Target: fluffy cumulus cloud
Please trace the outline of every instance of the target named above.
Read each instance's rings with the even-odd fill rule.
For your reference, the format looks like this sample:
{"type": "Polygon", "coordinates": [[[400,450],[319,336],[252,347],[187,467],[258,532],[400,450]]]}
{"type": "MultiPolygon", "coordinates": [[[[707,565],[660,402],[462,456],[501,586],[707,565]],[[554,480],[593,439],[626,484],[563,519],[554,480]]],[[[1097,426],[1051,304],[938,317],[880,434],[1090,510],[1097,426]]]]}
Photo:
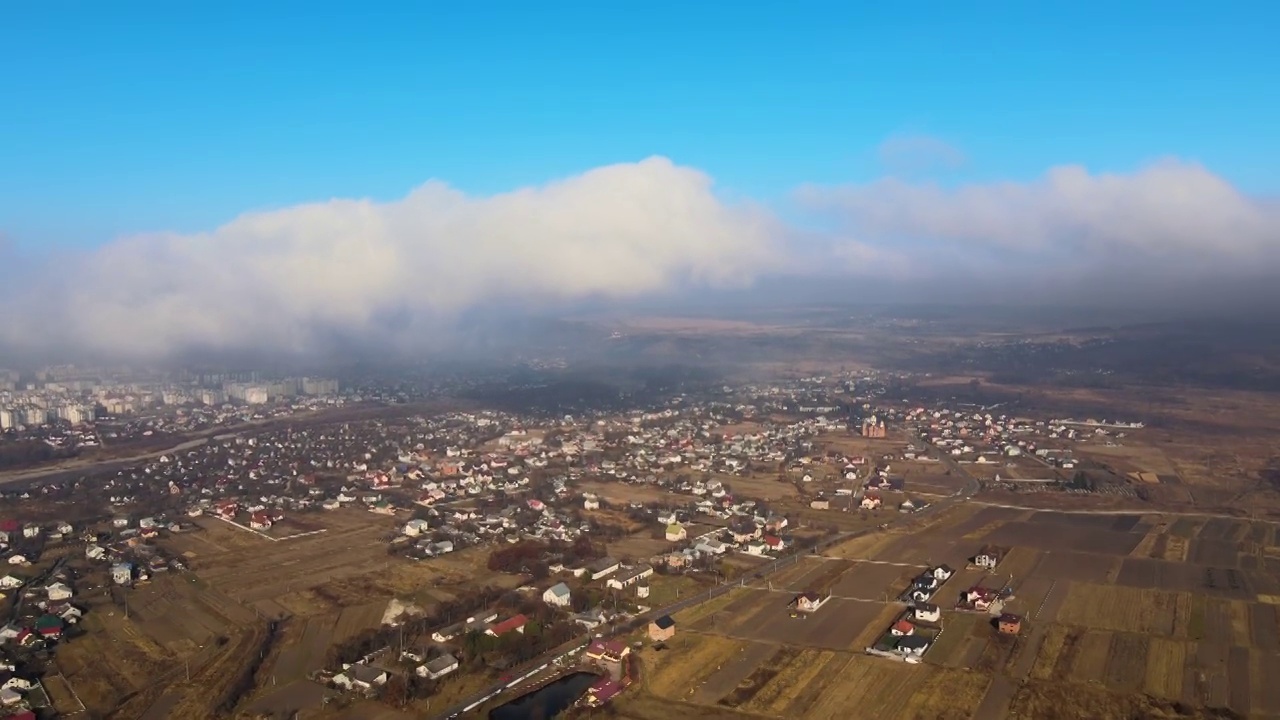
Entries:
{"type": "Polygon", "coordinates": [[[157,234],[124,238],[84,254],[52,259],[39,274],[40,297],[29,291],[9,298],[18,308],[0,321],[0,341],[13,347],[68,346],[149,356],[200,347],[304,351],[326,338],[392,336],[399,342],[429,346],[432,328],[477,305],[627,298],[691,286],[734,286],[749,282],[762,268],[776,266],[778,226],[768,213],[748,205],[728,205],[717,198],[707,175],[658,157],[635,163],[603,167],[563,181],[489,197],[472,197],[433,181],[397,201],[337,200],[245,215],[211,232],[191,235],[157,234]]]}
{"type": "Polygon", "coordinates": [[[1247,195],[1199,165],[1167,160],[1130,174],[1092,174],[1079,166],[1056,167],[1034,182],[1006,182],[945,187],[929,183],[910,183],[891,178],[859,186],[805,187],[797,195],[804,207],[836,217],[841,234],[860,248],[871,247],[904,258],[924,271],[947,271],[970,264],[984,266],[993,273],[1015,267],[1071,274],[1135,272],[1149,278],[1208,279],[1258,275],[1280,271],[1280,206],[1247,195]]]}

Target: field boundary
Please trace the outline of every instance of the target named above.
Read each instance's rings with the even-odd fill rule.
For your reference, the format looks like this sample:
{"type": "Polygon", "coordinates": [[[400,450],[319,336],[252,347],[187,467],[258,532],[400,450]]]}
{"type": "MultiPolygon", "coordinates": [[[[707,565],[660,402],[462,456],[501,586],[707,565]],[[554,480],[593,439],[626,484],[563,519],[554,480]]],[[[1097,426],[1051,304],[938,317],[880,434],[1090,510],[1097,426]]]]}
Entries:
{"type": "Polygon", "coordinates": [[[327,532],[328,528],[321,528],[316,530],[306,531],[282,537],[274,537],[260,531],[237,522],[217,515],[213,515],[214,518],[235,527],[273,542],[278,542],[316,535],[327,532]]]}

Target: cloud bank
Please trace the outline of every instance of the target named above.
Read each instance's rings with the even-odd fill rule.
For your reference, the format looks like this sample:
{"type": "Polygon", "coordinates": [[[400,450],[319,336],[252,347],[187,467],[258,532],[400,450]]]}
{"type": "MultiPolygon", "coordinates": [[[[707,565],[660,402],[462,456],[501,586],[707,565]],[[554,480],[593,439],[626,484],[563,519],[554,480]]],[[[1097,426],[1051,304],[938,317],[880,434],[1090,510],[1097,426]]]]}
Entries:
{"type": "Polygon", "coordinates": [[[749,287],[757,278],[791,275],[794,281],[770,283],[768,295],[832,286],[831,301],[862,301],[857,289],[874,287],[877,298],[1025,303],[1027,299],[1169,304],[1212,301],[1258,304],[1256,289],[1280,298],[1272,280],[1280,274],[1280,205],[1243,194],[1223,179],[1195,164],[1168,160],[1129,174],[1094,174],[1075,166],[1053,168],[1035,181],[947,186],[889,178],[863,185],[800,188],[791,212],[806,228],[789,227],[759,205],[727,203],[718,198],[708,175],[657,157],[640,162],[603,167],[559,182],[488,197],[471,197],[433,180],[393,203],[341,199],[246,215],[207,233],[133,235],[92,250],[23,263],[0,250],[1,348],[15,351],[78,350],[124,357],[160,357],[200,349],[297,353],[324,352],[355,343],[401,351],[438,347],[445,332],[470,310],[543,307],[572,302],[621,301],[668,295],[707,298],[706,290],[749,287]]]}
{"type": "Polygon", "coordinates": [[[796,193],[800,205],[833,218],[853,257],[867,256],[870,248],[923,277],[966,272],[986,282],[1006,271],[1031,272],[1036,279],[1102,277],[1118,280],[1120,274],[1152,280],[1210,282],[1236,277],[1252,277],[1280,270],[1280,205],[1244,195],[1229,183],[1199,165],[1167,160],[1131,174],[1092,174],[1078,166],[1056,167],[1035,181],[961,185],[949,188],[929,183],[908,183],[892,177],[861,186],[805,187],[796,193]]]}
{"type": "Polygon", "coordinates": [[[592,298],[628,298],[694,285],[717,287],[741,285],[778,260],[776,223],[761,209],[720,202],[707,175],[656,157],[637,163],[603,167],[563,181],[490,197],[470,197],[438,182],[429,182],[399,201],[337,200],[245,215],[211,232],[193,235],[159,234],[125,238],[83,255],[59,258],[40,275],[41,296],[21,293],[29,302],[0,322],[0,343],[19,348],[46,345],[80,347],[110,354],[156,356],[187,348],[251,348],[303,352],[336,339],[398,341],[406,347],[431,345],[431,334],[467,309],[489,303],[527,304],[592,298]]]}

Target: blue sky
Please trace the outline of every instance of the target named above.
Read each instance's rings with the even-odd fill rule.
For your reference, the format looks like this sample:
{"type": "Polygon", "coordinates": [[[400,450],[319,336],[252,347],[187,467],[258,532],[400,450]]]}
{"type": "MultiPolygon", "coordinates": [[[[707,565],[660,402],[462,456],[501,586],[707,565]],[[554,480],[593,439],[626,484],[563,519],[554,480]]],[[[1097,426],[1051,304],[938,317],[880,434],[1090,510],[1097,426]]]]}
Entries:
{"type": "Polygon", "coordinates": [[[86,246],[145,230],[208,230],[245,211],[337,197],[397,198],[432,177],[471,193],[488,194],[657,154],[710,173],[721,193],[778,203],[802,183],[866,182],[884,174],[875,149],[887,138],[908,133],[937,137],[961,149],[969,161],[945,181],[1027,180],[1055,165],[1080,162],[1093,170],[1129,171],[1165,155],[1197,161],[1249,193],[1274,194],[1280,165],[1280,45],[1274,38],[1280,7],[1273,3],[1074,2],[1052,9],[1031,2],[794,3],[592,2],[511,3],[133,2],[10,2],[0,8],[0,230],[25,247],[86,246]]]}

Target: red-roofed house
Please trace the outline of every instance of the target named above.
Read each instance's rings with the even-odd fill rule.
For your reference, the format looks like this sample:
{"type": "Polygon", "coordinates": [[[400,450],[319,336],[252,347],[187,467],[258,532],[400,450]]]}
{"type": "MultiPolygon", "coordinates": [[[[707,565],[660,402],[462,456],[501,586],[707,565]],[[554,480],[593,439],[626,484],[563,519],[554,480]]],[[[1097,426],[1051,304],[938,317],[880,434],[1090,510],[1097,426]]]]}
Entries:
{"type": "Polygon", "coordinates": [[[501,622],[496,624],[487,629],[486,633],[491,636],[498,637],[512,631],[523,633],[524,628],[528,621],[525,615],[519,614],[501,622]]]}
{"type": "Polygon", "coordinates": [[[250,518],[250,527],[254,529],[269,529],[272,525],[272,520],[270,515],[265,511],[258,511],[253,513],[250,518]]]}
{"type": "Polygon", "coordinates": [[[913,634],[914,630],[914,626],[909,622],[905,620],[899,620],[891,626],[890,633],[896,636],[904,636],[913,634]]]}
{"type": "Polygon", "coordinates": [[[589,707],[597,707],[606,703],[622,691],[623,687],[621,683],[606,676],[595,682],[588,690],[583,703],[589,707]]]}
{"type": "Polygon", "coordinates": [[[619,664],[625,656],[630,653],[630,647],[623,641],[606,641],[597,639],[592,641],[585,652],[587,659],[610,664],[619,664]]]}

